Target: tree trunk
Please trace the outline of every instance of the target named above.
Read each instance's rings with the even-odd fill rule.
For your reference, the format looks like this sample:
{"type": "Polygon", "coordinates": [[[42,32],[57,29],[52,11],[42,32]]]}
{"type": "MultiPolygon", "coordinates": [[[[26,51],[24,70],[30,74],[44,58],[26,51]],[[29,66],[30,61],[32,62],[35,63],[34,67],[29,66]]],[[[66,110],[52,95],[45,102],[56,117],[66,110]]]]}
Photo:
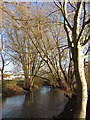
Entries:
{"type": "Polygon", "coordinates": [[[87,92],[87,85],[85,77],[84,68],[84,60],[83,51],[80,45],[77,45],[79,46],[75,49],[74,50],[73,54],[74,58],[74,66],[75,74],[77,85],[77,96],[76,107],[75,111],[74,118],[86,118],[86,113],[87,101],[88,97],[87,92]]]}
{"type": "Polygon", "coordinates": [[[1,78],[3,84],[3,68],[1,71],[1,78]]]}
{"type": "Polygon", "coordinates": [[[31,91],[34,86],[34,81],[33,78],[34,80],[33,76],[34,68],[35,67],[32,62],[30,65],[30,89],[31,91]]]}
{"type": "Polygon", "coordinates": [[[30,91],[30,81],[28,76],[26,74],[25,77],[25,86],[27,91],[30,91]]]}
{"type": "Polygon", "coordinates": [[[24,73],[25,81],[25,89],[28,91],[30,91],[30,81],[28,71],[26,67],[25,66],[24,62],[22,62],[23,69],[24,73]]]}
{"type": "Polygon", "coordinates": [[[31,75],[30,80],[30,89],[31,91],[34,86],[34,85],[33,81],[34,83],[33,78],[31,75]]]}
{"type": "Polygon", "coordinates": [[[3,84],[4,76],[4,59],[1,53],[2,62],[2,66],[1,73],[1,78],[3,84]]]}

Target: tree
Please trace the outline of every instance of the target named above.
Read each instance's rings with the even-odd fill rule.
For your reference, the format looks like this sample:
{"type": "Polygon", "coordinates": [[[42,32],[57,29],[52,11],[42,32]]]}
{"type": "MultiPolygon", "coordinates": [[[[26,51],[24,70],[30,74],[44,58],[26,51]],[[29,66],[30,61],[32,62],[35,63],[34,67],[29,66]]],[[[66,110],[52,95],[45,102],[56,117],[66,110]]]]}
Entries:
{"type": "MultiPolygon", "coordinates": [[[[66,37],[66,35],[64,33],[62,21],[62,20],[61,16],[59,19],[58,17],[60,13],[58,13],[56,14],[58,15],[54,14],[54,19],[53,23],[51,23],[50,27],[50,31],[53,38],[54,43],[55,49],[54,47],[55,56],[53,60],[54,60],[57,62],[55,63],[57,67],[56,70],[56,72],[58,77],[62,82],[65,81],[66,87],[67,85],[67,91],[69,87],[70,89],[71,87],[71,83],[73,86],[74,75],[73,64],[72,59],[71,52],[67,44],[66,37]],[[59,72],[61,71],[62,76],[63,74],[64,79],[63,81],[63,77],[62,79],[59,72]],[[58,64],[59,62],[59,66],[58,64]]],[[[70,91],[72,91],[71,88],[70,91]]]]}
{"type": "Polygon", "coordinates": [[[76,107],[77,109],[75,114],[74,117],[79,118],[84,118],[86,117],[86,113],[87,99],[88,98],[87,91],[87,85],[84,72],[84,56],[83,51],[87,44],[89,40],[89,35],[88,30],[89,32],[88,28],[86,31],[86,26],[90,23],[90,19],[87,19],[87,13],[86,8],[87,10],[86,4],[85,2],[81,2],[73,3],[67,2],[67,0],[65,0],[65,1],[61,3],[62,2],[56,2],[56,0],[54,0],[55,5],[59,8],[63,16],[64,20],[64,27],[67,37],[68,45],[71,50],[73,62],[74,62],[74,68],[75,74],[77,85],[77,105],[76,107]],[[70,15],[74,16],[73,17],[73,21],[70,20],[70,15]],[[72,11],[72,13],[69,12],[72,11]]]}
{"type": "MultiPolygon", "coordinates": [[[[25,80],[25,84],[26,90],[30,90],[30,89],[33,85],[33,83],[34,79],[39,72],[39,70],[42,66],[42,60],[35,49],[35,48],[31,42],[31,37],[33,40],[33,38],[30,34],[30,37],[27,36],[27,30],[28,26],[26,24],[30,16],[28,15],[27,11],[29,8],[28,9],[27,4],[22,4],[18,5],[13,3],[11,4],[4,4],[3,8],[4,16],[5,19],[3,19],[3,28],[5,32],[4,40],[5,39],[6,39],[6,43],[5,46],[7,53],[11,58],[14,64],[15,63],[19,63],[20,67],[22,67],[23,73],[24,71],[25,80]],[[9,8],[8,9],[9,5],[11,6],[12,4],[12,11],[14,11],[15,12],[11,12],[9,8]],[[26,8],[22,15],[22,9],[23,11],[24,7],[26,8]],[[16,12],[17,9],[17,14],[16,12]],[[18,18],[17,16],[18,13],[18,18]]],[[[34,24],[34,22],[32,21],[30,21],[31,29],[34,24]]],[[[33,18],[31,19],[35,20],[33,18]]],[[[35,16],[31,16],[33,17],[35,16]]]]}
{"type": "MultiPolygon", "coordinates": [[[[70,56],[70,58],[72,57],[70,55],[68,55],[68,50],[67,50],[68,48],[66,40],[64,40],[64,42],[63,43],[63,39],[65,39],[65,35],[64,36],[63,31],[61,25],[60,27],[61,21],[60,22],[58,18],[55,14],[53,20],[51,19],[53,18],[48,18],[48,19],[45,17],[41,17],[40,14],[38,14],[39,18],[40,19],[36,21],[39,23],[37,23],[39,27],[37,27],[38,34],[39,38],[37,36],[37,32],[34,32],[36,31],[30,29],[29,33],[28,34],[30,38],[30,31],[31,31],[33,35],[36,40],[33,40],[32,38],[32,42],[36,48],[37,52],[41,55],[40,56],[46,64],[49,70],[49,77],[51,73],[52,79],[50,80],[52,85],[56,86],[57,82],[58,84],[58,79],[60,79],[64,85],[68,90],[70,83],[71,83],[69,79],[70,79],[70,76],[66,73],[72,74],[70,73],[72,69],[71,68],[72,59],[71,59],[70,59],[70,64],[68,68],[69,56],[70,56]],[[62,74],[64,77],[64,79],[61,78],[62,74]],[[68,69],[68,71],[66,71],[66,66],[68,69]],[[35,44],[35,41],[37,41],[37,44],[35,44]],[[47,26],[47,28],[44,27],[47,26]],[[42,19],[44,18],[44,20],[42,19]]],[[[73,71],[71,78],[73,79],[74,72],[73,71]]]]}
{"type": "Polygon", "coordinates": [[[5,72],[9,72],[10,71],[5,71],[5,67],[11,63],[9,62],[11,62],[9,58],[6,57],[6,50],[4,44],[5,46],[4,41],[2,35],[0,39],[2,40],[0,40],[1,44],[0,52],[1,62],[0,60],[1,64],[1,69],[0,67],[1,75],[2,84],[4,81],[4,74],[5,72]]]}
{"type": "Polygon", "coordinates": [[[4,65],[5,63],[2,52],[3,48],[3,40],[1,40],[1,45],[2,45],[0,49],[0,52],[2,64],[1,73],[1,78],[3,84],[3,78],[4,80],[3,76],[4,72],[4,65]]]}
{"type": "Polygon", "coordinates": [[[44,78],[44,76],[51,76],[52,79],[50,80],[52,85],[56,86],[56,84],[62,84],[58,82],[59,78],[67,89],[70,88],[71,81],[69,80],[70,78],[70,71],[72,71],[71,67],[72,59],[69,60],[69,56],[70,56],[68,53],[69,51],[66,40],[62,40],[67,38],[64,37],[66,37],[63,33],[62,21],[61,19],[59,23],[59,19],[58,17],[59,13],[53,17],[46,17],[47,13],[50,13],[51,12],[47,9],[45,13],[45,8],[38,5],[36,5],[35,12],[37,14],[30,14],[33,9],[34,5],[33,7],[29,6],[25,3],[21,3],[15,4],[16,3],[12,3],[8,4],[4,4],[3,9],[4,13],[5,13],[3,21],[4,24],[3,25],[4,31],[6,32],[6,36],[5,37],[7,36],[8,40],[6,38],[6,42],[7,54],[9,54],[11,57],[12,61],[22,67],[24,73],[25,79],[25,85],[28,90],[30,86],[33,86],[34,78],[37,77],[44,78]],[[11,6],[12,11],[9,10],[11,9],[7,7],[11,6]],[[70,63],[70,65],[68,65],[69,61],[70,63]],[[62,76],[64,76],[64,80],[63,78],[62,76]],[[68,71],[66,69],[67,67],[68,71]],[[43,73],[42,71],[43,68],[43,73]],[[16,11],[17,9],[17,13],[16,11]],[[66,46],[65,44],[66,42],[66,46]]]}

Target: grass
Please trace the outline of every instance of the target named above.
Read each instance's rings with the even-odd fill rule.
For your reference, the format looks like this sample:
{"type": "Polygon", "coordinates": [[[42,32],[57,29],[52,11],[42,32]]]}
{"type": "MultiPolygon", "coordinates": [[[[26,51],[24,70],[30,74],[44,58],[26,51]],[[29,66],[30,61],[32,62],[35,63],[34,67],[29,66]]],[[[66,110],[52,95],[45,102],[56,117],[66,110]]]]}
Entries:
{"type": "Polygon", "coordinates": [[[17,81],[19,80],[15,81],[17,80],[13,81],[15,80],[11,81],[4,81],[2,85],[2,93],[3,97],[12,96],[13,95],[20,94],[25,92],[23,89],[23,85],[24,85],[23,81],[17,81]]]}

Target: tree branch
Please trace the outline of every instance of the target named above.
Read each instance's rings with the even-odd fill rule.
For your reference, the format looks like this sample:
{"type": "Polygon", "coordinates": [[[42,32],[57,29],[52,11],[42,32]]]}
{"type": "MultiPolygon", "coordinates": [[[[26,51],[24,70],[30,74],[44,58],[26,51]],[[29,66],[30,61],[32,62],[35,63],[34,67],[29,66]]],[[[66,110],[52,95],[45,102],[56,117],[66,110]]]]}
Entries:
{"type": "MultiPolygon", "coordinates": [[[[67,19],[67,18],[63,9],[62,6],[61,2],[59,2],[60,6],[55,2],[54,2],[56,6],[60,9],[64,18],[67,23],[68,27],[72,30],[72,28],[68,20],[67,19]]],[[[57,0],[53,0],[55,1],[57,0]]]]}
{"type": "Polygon", "coordinates": [[[84,9],[84,15],[82,28],[79,34],[77,41],[80,41],[84,32],[85,25],[86,15],[86,6],[84,1],[83,5],[84,9]]]}

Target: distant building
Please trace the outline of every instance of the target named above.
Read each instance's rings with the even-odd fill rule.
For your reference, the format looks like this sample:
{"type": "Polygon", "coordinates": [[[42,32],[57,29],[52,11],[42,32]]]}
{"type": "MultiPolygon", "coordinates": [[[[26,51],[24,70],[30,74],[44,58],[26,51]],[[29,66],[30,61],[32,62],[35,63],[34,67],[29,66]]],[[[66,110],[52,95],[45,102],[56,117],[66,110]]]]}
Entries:
{"type": "Polygon", "coordinates": [[[4,74],[4,80],[12,80],[14,78],[12,76],[8,74],[4,74]]]}
{"type": "MultiPolygon", "coordinates": [[[[3,78],[4,76],[4,80],[24,80],[24,76],[22,75],[16,75],[10,74],[12,75],[8,74],[4,74],[3,78]]],[[[1,79],[1,73],[0,75],[0,81],[1,79]]]]}
{"type": "MultiPolygon", "coordinates": [[[[16,76],[14,75],[6,74],[5,73],[3,77],[5,81],[6,80],[15,80],[16,78],[16,76]]],[[[0,81],[1,79],[1,73],[0,75],[0,81]]]]}

